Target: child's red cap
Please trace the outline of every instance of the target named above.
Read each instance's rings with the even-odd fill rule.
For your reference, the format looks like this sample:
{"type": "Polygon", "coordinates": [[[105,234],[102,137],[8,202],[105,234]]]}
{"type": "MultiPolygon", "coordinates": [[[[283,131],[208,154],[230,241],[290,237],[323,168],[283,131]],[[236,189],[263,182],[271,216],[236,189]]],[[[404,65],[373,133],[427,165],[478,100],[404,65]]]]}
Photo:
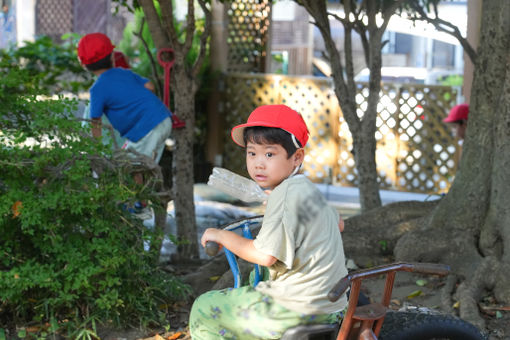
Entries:
{"type": "Polygon", "coordinates": [[[450,123],[451,123],[468,119],[469,109],[469,105],[465,104],[458,104],[460,105],[455,105],[450,111],[448,116],[444,119],[443,118],[443,122],[450,123]]]}
{"type": "Polygon", "coordinates": [[[79,42],[77,48],[78,56],[82,64],[87,65],[92,64],[104,58],[113,52],[115,47],[110,40],[105,34],[101,33],[91,33],[82,37],[79,42]]]}
{"type": "Polygon", "coordinates": [[[245,148],[245,146],[243,135],[245,127],[261,126],[268,127],[279,128],[293,135],[300,143],[303,148],[306,145],[309,134],[306,124],[300,114],[285,105],[265,105],[257,108],[251,113],[246,124],[242,124],[234,127],[231,132],[231,136],[235,143],[245,148]]]}

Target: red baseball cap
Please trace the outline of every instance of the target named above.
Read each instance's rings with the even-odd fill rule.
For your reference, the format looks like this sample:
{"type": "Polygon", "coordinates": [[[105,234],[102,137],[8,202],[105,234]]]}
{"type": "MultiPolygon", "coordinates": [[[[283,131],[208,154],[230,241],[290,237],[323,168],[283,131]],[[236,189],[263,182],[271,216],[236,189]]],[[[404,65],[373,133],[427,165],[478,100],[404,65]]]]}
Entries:
{"type": "Polygon", "coordinates": [[[289,133],[299,141],[302,147],[306,145],[309,135],[307,127],[301,115],[297,112],[285,105],[265,105],[257,108],[251,113],[246,124],[242,124],[234,127],[231,132],[231,136],[234,142],[242,147],[246,146],[244,142],[243,134],[246,127],[262,126],[267,127],[279,128],[289,133]]]}
{"type": "Polygon", "coordinates": [[[77,48],[78,56],[83,65],[87,65],[92,64],[104,58],[113,52],[115,47],[110,40],[105,34],[101,33],[91,33],[82,37],[79,42],[77,48]]]}
{"type": "Polygon", "coordinates": [[[447,117],[443,119],[443,122],[450,123],[469,119],[468,118],[469,108],[469,104],[458,104],[460,105],[455,105],[450,111],[447,117]]]}

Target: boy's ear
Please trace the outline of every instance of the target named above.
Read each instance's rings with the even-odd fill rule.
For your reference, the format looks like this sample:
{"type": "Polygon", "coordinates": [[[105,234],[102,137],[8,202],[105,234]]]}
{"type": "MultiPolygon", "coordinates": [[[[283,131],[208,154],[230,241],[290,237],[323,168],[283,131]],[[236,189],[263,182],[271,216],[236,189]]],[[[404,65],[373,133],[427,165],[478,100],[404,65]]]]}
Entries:
{"type": "Polygon", "coordinates": [[[297,165],[302,164],[304,160],[304,149],[302,148],[298,149],[297,149],[293,156],[295,156],[294,157],[296,164],[297,165]]]}

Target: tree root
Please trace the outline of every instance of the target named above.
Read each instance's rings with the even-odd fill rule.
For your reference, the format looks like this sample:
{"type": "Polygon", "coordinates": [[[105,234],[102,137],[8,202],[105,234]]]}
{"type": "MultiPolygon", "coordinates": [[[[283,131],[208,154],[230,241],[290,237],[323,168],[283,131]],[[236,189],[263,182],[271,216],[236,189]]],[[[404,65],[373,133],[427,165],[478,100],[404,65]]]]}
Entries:
{"type": "Polygon", "coordinates": [[[374,259],[393,254],[393,248],[399,238],[408,231],[416,229],[423,224],[423,220],[424,216],[430,213],[438,203],[438,201],[429,201],[425,202],[413,201],[391,203],[380,208],[374,209],[366,213],[348,218],[345,222],[345,230],[342,236],[346,255],[362,267],[368,267],[380,264],[373,261],[374,259]]]}
{"type": "Polygon", "coordinates": [[[446,279],[446,280],[445,284],[441,290],[441,309],[446,313],[451,314],[455,314],[453,305],[452,300],[452,295],[456,286],[458,278],[456,274],[450,274],[446,279]]]}
{"type": "MultiPolygon", "coordinates": [[[[228,270],[229,266],[226,258],[223,254],[219,254],[196,270],[182,277],[182,281],[190,285],[196,297],[197,296],[211,289],[215,285],[214,281],[210,280],[211,277],[220,276],[228,270]]],[[[229,270],[228,273],[232,276],[229,270]]]]}
{"type": "Polygon", "coordinates": [[[371,227],[395,225],[427,215],[437,206],[439,200],[435,200],[433,201],[407,201],[390,203],[382,207],[371,210],[365,213],[348,218],[345,222],[346,228],[367,228],[371,227]]]}
{"type": "Polygon", "coordinates": [[[481,329],[485,329],[485,322],[478,310],[478,302],[482,296],[482,293],[487,289],[492,289],[501,263],[493,257],[485,257],[472,276],[464,281],[458,288],[457,293],[458,299],[460,303],[460,317],[465,320],[470,322],[481,329]]]}

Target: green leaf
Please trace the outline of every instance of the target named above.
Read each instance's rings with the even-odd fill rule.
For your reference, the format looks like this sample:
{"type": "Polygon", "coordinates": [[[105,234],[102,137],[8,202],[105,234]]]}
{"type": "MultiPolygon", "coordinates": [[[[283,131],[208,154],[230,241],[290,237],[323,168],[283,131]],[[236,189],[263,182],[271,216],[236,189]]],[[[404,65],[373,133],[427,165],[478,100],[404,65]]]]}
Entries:
{"type": "Polygon", "coordinates": [[[496,311],[496,318],[499,319],[503,317],[503,315],[501,311],[496,311]]]}
{"type": "Polygon", "coordinates": [[[0,328],[0,340],[6,340],[6,337],[5,332],[3,328],[0,328]]]}
{"type": "Polygon", "coordinates": [[[27,333],[25,329],[20,329],[17,334],[19,338],[25,338],[27,335],[27,333]]]}
{"type": "Polygon", "coordinates": [[[420,286],[421,287],[425,286],[428,282],[428,281],[424,279],[420,279],[416,281],[416,285],[420,286]]]}

